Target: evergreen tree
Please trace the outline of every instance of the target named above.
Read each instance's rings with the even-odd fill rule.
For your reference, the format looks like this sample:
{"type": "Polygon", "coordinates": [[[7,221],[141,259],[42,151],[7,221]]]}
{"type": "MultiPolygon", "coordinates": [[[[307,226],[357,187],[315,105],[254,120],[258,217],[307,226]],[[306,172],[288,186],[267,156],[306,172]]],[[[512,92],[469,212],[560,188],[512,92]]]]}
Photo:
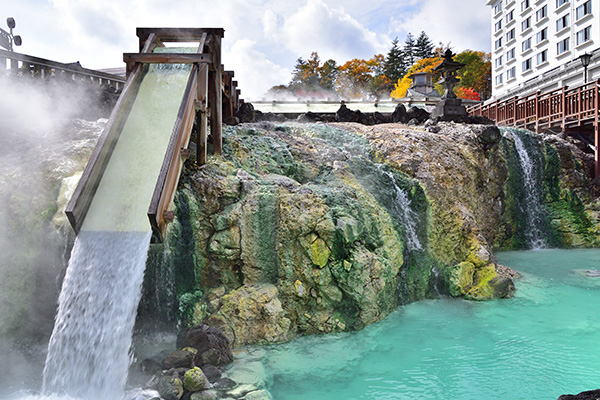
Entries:
{"type": "Polygon", "coordinates": [[[415,42],[413,49],[413,53],[416,59],[417,60],[421,59],[430,58],[436,55],[434,51],[435,47],[433,43],[423,30],[415,42]]]}
{"type": "Polygon", "coordinates": [[[415,53],[415,48],[416,44],[414,36],[409,32],[405,40],[404,45],[402,49],[402,52],[404,56],[404,63],[409,67],[413,65],[417,60],[415,53]]]}
{"type": "Polygon", "coordinates": [[[398,45],[398,41],[397,36],[392,42],[392,46],[389,51],[385,59],[384,64],[384,73],[387,78],[392,82],[396,82],[404,76],[408,67],[404,59],[404,54],[402,50],[398,45]]]}

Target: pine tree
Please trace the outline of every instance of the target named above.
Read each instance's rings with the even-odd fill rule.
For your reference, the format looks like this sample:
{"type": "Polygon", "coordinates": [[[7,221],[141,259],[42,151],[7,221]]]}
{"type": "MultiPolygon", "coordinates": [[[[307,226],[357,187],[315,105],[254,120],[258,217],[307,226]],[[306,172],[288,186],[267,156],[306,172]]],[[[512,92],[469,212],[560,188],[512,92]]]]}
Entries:
{"type": "Polygon", "coordinates": [[[392,42],[392,46],[389,51],[385,59],[384,64],[384,73],[386,77],[395,83],[404,76],[408,67],[406,63],[404,58],[404,54],[402,50],[398,45],[398,41],[397,36],[392,42]]]}
{"type": "Polygon", "coordinates": [[[413,49],[413,53],[416,59],[423,59],[432,57],[436,54],[434,51],[435,47],[433,43],[423,30],[415,42],[413,49]]]}
{"type": "Polygon", "coordinates": [[[405,65],[409,67],[413,65],[417,60],[415,53],[415,48],[416,44],[414,36],[409,32],[406,37],[402,51],[404,58],[405,65]]]}

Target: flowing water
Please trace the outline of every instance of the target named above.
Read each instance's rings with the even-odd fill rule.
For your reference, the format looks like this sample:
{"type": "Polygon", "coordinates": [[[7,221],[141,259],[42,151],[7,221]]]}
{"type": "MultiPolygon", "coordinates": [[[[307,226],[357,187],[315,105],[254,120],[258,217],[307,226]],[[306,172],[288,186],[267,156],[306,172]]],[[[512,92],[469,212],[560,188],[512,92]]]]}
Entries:
{"type": "Polygon", "coordinates": [[[383,173],[390,178],[395,193],[393,206],[394,210],[402,222],[403,226],[405,230],[406,242],[409,251],[414,250],[422,250],[422,245],[418,236],[418,224],[419,222],[417,213],[412,209],[410,200],[407,194],[403,189],[399,187],[393,173],[385,169],[381,168],[380,169],[383,173]]]}
{"type": "Polygon", "coordinates": [[[596,305],[600,304],[600,279],[586,276],[586,270],[600,269],[600,249],[588,250],[538,250],[501,253],[497,255],[500,262],[521,272],[524,276],[516,282],[517,290],[514,298],[485,302],[477,302],[446,298],[416,302],[401,308],[386,319],[359,332],[335,335],[306,337],[287,344],[270,347],[264,362],[273,378],[272,393],[276,400],[427,399],[464,400],[505,400],[556,399],[560,395],[598,388],[598,361],[600,354],[600,318],[596,305]]]}
{"type": "Polygon", "coordinates": [[[124,397],[130,358],[129,353],[151,235],[147,212],[183,95],[191,67],[187,65],[157,65],[150,66],[141,83],[132,107],[94,197],[75,243],[59,299],[59,307],[46,361],[42,393],[46,395],[66,395],[85,400],[118,400],[124,397]]]}
{"type": "Polygon", "coordinates": [[[525,234],[529,247],[533,249],[539,249],[548,247],[543,232],[543,219],[544,211],[541,200],[541,192],[537,175],[535,159],[535,155],[529,153],[521,136],[525,134],[516,129],[511,130],[518,156],[522,172],[524,187],[525,202],[526,230],[525,234]]]}

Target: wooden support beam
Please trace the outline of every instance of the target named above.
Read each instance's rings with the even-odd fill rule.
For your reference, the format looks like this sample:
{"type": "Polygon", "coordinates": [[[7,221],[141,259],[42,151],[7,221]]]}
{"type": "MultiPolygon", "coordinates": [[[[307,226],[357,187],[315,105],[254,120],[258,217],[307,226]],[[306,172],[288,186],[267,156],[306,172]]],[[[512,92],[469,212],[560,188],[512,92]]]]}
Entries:
{"type": "Polygon", "coordinates": [[[197,135],[195,139],[196,143],[196,162],[199,166],[205,164],[207,160],[207,147],[208,125],[207,103],[208,101],[208,78],[209,76],[208,65],[204,64],[201,64],[199,70],[197,91],[198,89],[196,109],[197,109],[196,118],[197,135]]]}
{"type": "Polygon", "coordinates": [[[222,76],[221,53],[221,38],[217,36],[211,36],[211,53],[213,59],[211,64],[212,68],[209,72],[208,85],[210,109],[211,116],[210,123],[211,132],[213,139],[213,147],[215,154],[222,154],[222,76]]]}
{"type": "Polygon", "coordinates": [[[127,63],[135,62],[144,63],[211,63],[211,55],[206,53],[197,54],[191,53],[123,53],[123,61],[127,63]]]}

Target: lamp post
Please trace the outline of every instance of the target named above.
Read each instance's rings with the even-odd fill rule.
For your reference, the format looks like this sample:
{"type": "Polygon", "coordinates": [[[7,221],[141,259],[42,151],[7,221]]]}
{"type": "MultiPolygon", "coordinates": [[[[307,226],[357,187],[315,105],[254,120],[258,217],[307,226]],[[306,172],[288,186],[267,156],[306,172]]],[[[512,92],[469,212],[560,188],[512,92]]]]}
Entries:
{"type": "Polygon", "coordinates": [[[15,22],[14,18],[10,17],[7,20],[7,24],[10,30],[10,32],[5,31],[4,29],[0,28],[0,47],[3,47],[9,51],[13,51],[13,45],[18,46],[22,45],[22,40],[20,36],[13,34],[13,30],[16,26],[16,22],[15,22]]]}
{"type": "Polygon", "coordinates": [[[583,53],[585,54],[581,54],[579,58],[583,67],[584,67],[584,84],[587,84],[587,70],[589,65],[591,61],[592,55],[587,53],[583,53]]]}

